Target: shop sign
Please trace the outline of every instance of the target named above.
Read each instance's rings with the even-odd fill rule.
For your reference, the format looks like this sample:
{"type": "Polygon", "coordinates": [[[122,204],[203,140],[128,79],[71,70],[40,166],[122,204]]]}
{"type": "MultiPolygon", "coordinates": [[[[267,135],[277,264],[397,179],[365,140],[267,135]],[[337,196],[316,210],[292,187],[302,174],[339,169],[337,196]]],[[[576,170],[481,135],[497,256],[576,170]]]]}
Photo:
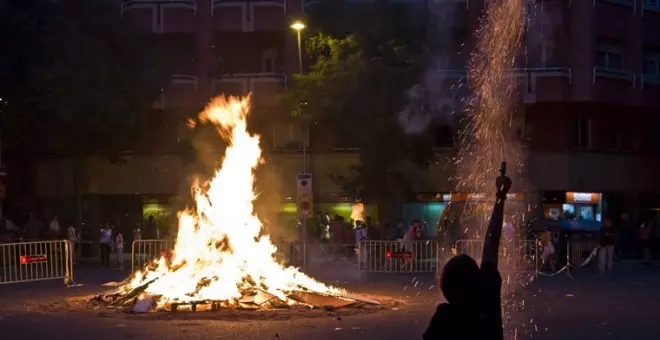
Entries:
{"type": "Polygon", "coordinates": [[[597,204],[600,199],[600,193],[593,193],[573,192],[566,192],[566,203],[580,203],[597,204]]]}

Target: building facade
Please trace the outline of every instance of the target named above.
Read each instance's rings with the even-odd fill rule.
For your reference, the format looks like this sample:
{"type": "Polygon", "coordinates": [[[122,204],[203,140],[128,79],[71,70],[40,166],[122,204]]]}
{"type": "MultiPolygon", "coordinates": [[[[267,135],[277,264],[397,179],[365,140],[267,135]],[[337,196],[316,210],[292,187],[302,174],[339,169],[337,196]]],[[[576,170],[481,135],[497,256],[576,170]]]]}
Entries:
{"type": "MultiPolygon", "coordinates": [[[[660,207],[660,180],[654,175],[659,162],[660,140],[656,131],[660,106],[660,35],[660,3],[650,0],[585,1],[557,0],[536,0],[518,68],[512,70],[520,84],[519,106],[515,123],[528,152],[526,177],[530,179],[531,191],[538,192],[549,207],[559,206],[591,219],[605,212],[642,215],[660,207]]],[[[123,0],[119,12],[137,34],[170,45],[178,69],[156,105],[166,115],[193,114],[214,94],[244,95],[253,92],[257,123],[266,151],[266,184],[284,214],[295,212],[296,175],[304,170],[312,173],[317,210],[346,214],[346,206],[350,200],[333,178],[346,173],[359,161],[352,145],[342,145],[326,127],[312,127],[308,135],[304,134],[299,124],[277,110],[277,95],[285,91],[291,75],[299,71],[296,35],[288,26],[293,20],[303,16],[317,1],[298,0],[123,0]]],[[[84,163],[85,174],[77,185],[84,198],[81,204],[86,215],[96,215],[105,220],[124,219],[131,220],[151,214],[172,216],[178,204],[171,198],[186,192],[187,178],[195,168],[176,151],[177,143],[187,135],[182,124],[169,124],[166,119],[155,125],[150,146],[163,149],[158,155],[127,154],[122,162],[111,162],[103,158],[89,158],[84,163]]],[[[409,0],[410,4],[427,6],[435,16],[452,16],[443,25],[448,25],[460,57],[451,58],[441,70],[444,96],[438,98],[448,110],[461,110],[461,99],[470,91],[453,85],[466,77],[465,62],[474,40],[472,33],[488,0],[409,0]]],[[[409,169],[415,191],[420,193],[418,202],[409,202],[406,215],[424,216],[433,225],[450,201],[452,165],[440,161],[426,170],[409,169]]],[[[75,189],[71,160],[42,161],[33,176],[37,178],[34,190],[39,198],[45,215],[62,214],[73,203],[62,203],[62,197],[73,197],[75,189]]],[[[435,136],[438,160],[455,153],[454,128],[443,121],[429,129],[435,136]]]]}

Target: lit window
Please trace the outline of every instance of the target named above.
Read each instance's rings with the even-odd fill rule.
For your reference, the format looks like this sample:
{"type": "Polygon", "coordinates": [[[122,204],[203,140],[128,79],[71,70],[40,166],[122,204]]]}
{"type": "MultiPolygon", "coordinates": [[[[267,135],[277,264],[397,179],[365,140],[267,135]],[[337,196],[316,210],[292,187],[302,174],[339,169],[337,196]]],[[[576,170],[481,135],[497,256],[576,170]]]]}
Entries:
{"type": "Polygon", "coordinates": [[[596,50],[596,66],[602,68],[612,70],[623,70],[623,50],[621,45],[612,43],[598,42],[596,50]]]}

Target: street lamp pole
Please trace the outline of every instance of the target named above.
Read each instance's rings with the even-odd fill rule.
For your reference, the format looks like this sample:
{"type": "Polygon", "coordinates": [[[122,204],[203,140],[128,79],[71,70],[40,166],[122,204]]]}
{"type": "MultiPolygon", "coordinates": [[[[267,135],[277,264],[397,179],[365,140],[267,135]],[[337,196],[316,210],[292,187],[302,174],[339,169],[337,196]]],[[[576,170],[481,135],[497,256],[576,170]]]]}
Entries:
{"type": "MultiPolygon", "coordinates": [[[[290,28],[296,31],[297,37],[298,58],[299,70],[299,75],[303,74],[302,45],[301,32],[306,27],[304,23],[300,21],[296,21],[290,25],[290,28]]],[[[307,221],[308,219],[306,213],[301,213],[301,221],[302,255],[301,263],[303,268],[306,268],[307,260],[307,251],[306,247],[307,239],[307,221]]],[[[303,160],[303,173],[307,174],[306,162],[307,164],[307,153],[306,146],[308,131],[306,126],[303,122],[303,138],[302,142],[303,160]]],[[[301,117],[301,103],[298,103],[297,108],[299,117],[301,117]]]]}

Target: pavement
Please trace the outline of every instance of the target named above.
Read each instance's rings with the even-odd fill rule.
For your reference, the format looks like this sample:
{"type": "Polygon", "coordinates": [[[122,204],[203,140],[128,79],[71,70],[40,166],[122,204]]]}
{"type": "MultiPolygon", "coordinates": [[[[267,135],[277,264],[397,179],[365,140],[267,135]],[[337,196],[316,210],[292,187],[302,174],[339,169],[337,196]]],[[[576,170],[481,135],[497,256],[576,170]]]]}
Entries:
{"type": "MultiPolygon", "coordinates": [[[[254,316],[233,317],[211,313],[162,313],[145,315],[109,314],[94,310],[64,310],[51,308],[52,304],[64,297],[85,296],[103,291],[102,283],[124,279],[128,273],[87,265],[76,267],[76,282],[83,285],[75,288],[64,288],[61,281],[0,286],[0,333],[3,339],[43,339],[57,337],[72,339],[205,339],[315,339],[419,339],[440,297],[432,275],[360,275],[353,269],[342,265],[341,269],[329,265],[313,274],[331,284],[343,286],[354,292],[391,297],[400,300],[402,304],[373,312],[343,314],[334,312],[280,315],[271,313],[254,312],[254,316]]],[[[660,308],[660,266],[646,267],[634,261],[619,261],[613,275],[599,275],[590,270],[583,270],[572,279],[566,276],[543,277],[527,283],[525,287],[508,291],[505,308],[507,339],[658,339],[660,308]]]]}

